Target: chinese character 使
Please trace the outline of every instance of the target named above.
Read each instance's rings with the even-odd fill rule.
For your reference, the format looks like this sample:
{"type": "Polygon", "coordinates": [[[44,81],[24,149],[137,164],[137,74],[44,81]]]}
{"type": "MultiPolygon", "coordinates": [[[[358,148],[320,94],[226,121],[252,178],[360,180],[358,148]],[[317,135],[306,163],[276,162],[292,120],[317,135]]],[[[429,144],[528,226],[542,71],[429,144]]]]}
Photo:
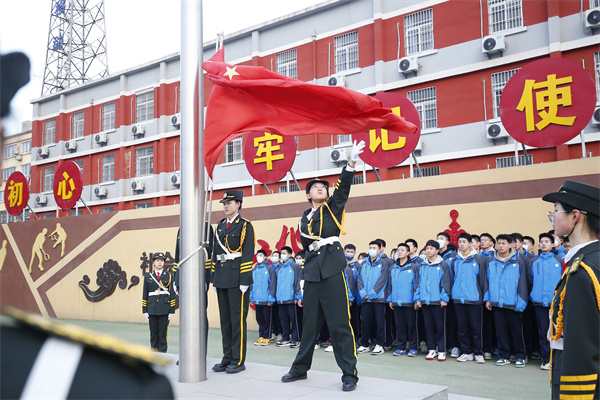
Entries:
{"type": "Polygon", "coordinates": [[[254,138],[254,147],[258,149],[256,153],[257,158],[253,159],[255,164],[262,163],[266,163],[267,169],[269,171],[273,170],[273,161],[282,160],[284,159],[284,154],[272,154],[281,149],[280,145],[283,141],[283,136],[272,134],[266,131],[264,136],[254,138]]]}
{"type": "MultiPolygon", "coordinates": [[[[381,144],[383,151],[396,150],[404,147],[406,143],[406,137],[399,137],[397,143],[389,143],[388,130],[384,129],[381,129],[381,138],[377,137],[377,134],[375,129],[369,131],[369,149],[374,153],[381,144]]],[[[394,114],[401,116],[400,107],[393,107],[391,109],[394,114]]]]}
{"type": "Polygon", "coordinates": [[[67,172],[63,172],[63,178],[64,178],[60,183],[59,181],[58,191],[57,195],[62,197],[63,200],[67,200],[71,198],[75,189],[75,184],[73,180],[68,174],[67,172]],[[69,187],[70,190],[67,190],[67,183],[69,187]]]}
{"type": "Polygon", "coordinates": [[[18,182],[16,183],[12,180],[11,180],[8,187],[9,193],[8,200],[9,198],[9,203],[10,207],[17,207],[21,205],[23,201],[23,182],[18,182]]]}

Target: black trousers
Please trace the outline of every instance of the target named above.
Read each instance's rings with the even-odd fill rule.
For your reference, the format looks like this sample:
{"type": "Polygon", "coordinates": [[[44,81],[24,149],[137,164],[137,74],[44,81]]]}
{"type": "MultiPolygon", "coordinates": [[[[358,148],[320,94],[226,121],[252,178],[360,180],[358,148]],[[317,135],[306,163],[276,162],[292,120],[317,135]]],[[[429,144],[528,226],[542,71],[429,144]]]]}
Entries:
{"type": "Polygon", "coordinates": [[[280,320],[282,327],[282,340],[286,341],[290,340],[290,335],[292,341],[297,342],[298,340],[298,335],[297,320],[295,312],[296,304],[279,304],[279,314],[280,320]]]}
{"type": "Polygon", "coordinates": [[[495,325],[493,317],[493,312],[489,310],[485,307],[483,307],[482,330],[483,352],[486,353],[492,353],[496,346],[496,334],[495,325]]]}
{"type": "Polygon", "coordinates": [[[363,302],[361,307],[362,321],[362,330],[363,334],[360,341],[361,346],[368,347],[373,328],[375,333],[375,342],[377,345],[384,346],[386,338],[385,335],[386,332],[385,327],[385,308],[388,303],[367,302],[363,302]]]}
{"type": "Polygon", "coordinates": [[[151,347],[159,351],[159,352],[166,353],[167,349],[167,332],[169,320],[168,319],[168,314],[163,315],[149,315],[150,341],[151,347]]]}
{"type": "Polygon", "coordinates": [[[272,306],[264,305],[256,305],[256,319],[259,326],[259,337],[261,338],[270,339],[271,335],[271,316],[272,306]]]}
{"type": "Polygon", "coordinates": [[[361,336],[361,331],[360,327],[361,322],[360,313],[362,306],[360,308],[359,305],[355,302],[353,302],[352,306],[350,306],[351,321],[351,325],[356,339],[359,339],[361,336]]]}
{"type": "Polygon", "coordinates": [[[539,340],[540,354],[541,358],[544,363],[548,363],[550,360],[550,343],[547,338],[547,334],[549,327],[550,321],[549,317],[549,313],[550,307],[534,306],[535,314],[536,317],[539,336],[539,340]]]}
{"type": "Polygon", "coordinates": [[[417,350],[419,344],[418,340],[416,318],[417,320],[417,312],[412,305],[409,307],[402,307],[396,305],[393,310],[395,320],[397,348],[399,350],[406,350],[406,344],[408,341],[410,350],[417,350]]]}
{"type": "Polygon", "coordinates": [[[439,352],[446,352],[446,307],[442,307],[439,305],[422,305],[426,333],[428,350],[436,350],[439,352]]]}
{"type": "Polygon", "coordinates": [[[296,318],[298,329],[297,327],[298,337],[300,341],[301,339],[302,328],[303,312],[303,307],[301,307],[296,304],[295,306],[296,314],[296,318]]]}
{"type": "Polygon", "coordinates": [[[459,338],[458,323],[455,308],[455,302],[449,301],[446,307],[446,341],[447,349],[451,349],[455,347],[459,347],[459,338]]]}
{"type": "Polygon", "coordinates": [[[462,304],[456,303],[454,304],[456,315],[460,347],[462,353],[478,355],[483,355],[482,344],[482,330],[483,306],[480,304],[462,304]]]}
{"type": "Polygon", "coordinates": [[[394,319],[394,314],[393,310],[389,308],[386,303],[385,308],[385,347],[391,347],[392,343],[396,338],[396,329],[394,319]]]}
{"type": "Polygon", "coordinates": [[[493,307],[493,313],[496,326],[499,356],[500,358],[509,359],[511,354],[515,356],[518,359],[525,359],[526,356],[524,338],[523,340],[521,313],[510,309],[497,307],[493,307]]]}
{"type": "Polygon", "coordinates": [[[303,301],[304,311],[302,340],[296,357],[290,369],[292,375],[298,376],[307,372],[311,367],[315,343],[324,320],[326,321],[330,332],[336,361],[343,373],[342,381],[358,381],[356,366],[357,360],[354,335],[350,323],[349,305],[346,282],[344,272],[340,273],[317,282],[305,281],[303,301]]]}
{"type": "Polygon", "coordinates": [[[540,339],[538,333],[538,326],[536,320],[536,315],[533,304],[530,300],[527,306],[522,315],[523,335],[526,349],[526,353],[529,357],[533,352],[540,352],[540,339]]]}
{"type": "Polygon", "coordinates": [[[217,294],[219,309],[222,338],[223,356],[221,364],[239,366],[244,364],[246,356],[247,338],[247,326],[246,321],[249,305],[249,293],[242,294],[238,286],[233,288],[217,288],[217,294]]]}

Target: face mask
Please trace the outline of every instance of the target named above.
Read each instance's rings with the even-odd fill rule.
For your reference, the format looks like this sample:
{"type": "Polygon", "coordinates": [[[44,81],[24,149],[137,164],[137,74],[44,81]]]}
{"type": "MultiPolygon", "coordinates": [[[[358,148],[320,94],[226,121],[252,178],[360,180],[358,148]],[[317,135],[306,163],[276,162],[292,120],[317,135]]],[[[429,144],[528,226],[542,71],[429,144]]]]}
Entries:
{"type": "Polygon", "coordinates": [[[281,257],[280,256],[282,262],[285,262],[287,260],[288,256],[286,254],[282,254],[281,257]]]}
{"type": "Polygon", "coordinates": [[[525,243],[522,247],[525,252],[529,251],[528,250],[528,245],[525,245],[525,243]]]}
{"type": "Polygon", "coordinates": [[[273,256],[272,255],[271,260],[273,263],[277,263],[279,261],[279,257],[275,256],[273,256]]]}
{"type": "Polygon", "coordinates": [[[302,264],[303,261],[302,258],[297,258],[296,261],[297,264],[302,264]]]}
{"type": "Polygon", "coordinates": [[[264,261],[264,257],[262,256],[257,256],[256,259],[259,264],[262,264],[264,261]]]}
{"type": "Polygon", "coordinates": [[[376,257],[378,253],[377,250],[371,249],[369,251],[369,255],[371,258],[375,258],[376,257]]]}
{"type": "Polygon", "coordinates": [[[560,242],[557,240],[554,241],[554,246],[557,248],[561,247],[560,246],[560,242]]]}
{"type": "Polygon", "coordinates": [[[419,257],[420,258],[423,260],[424,260],[428,257],[427,256],[426,254],[420,254],[419,257]]]}
{"type": "Polygon", "coordinates": [[[440,247],[440,249],[444,248],[446,244],[445,240],[437,240],[438,243],[440,247]]]}
{"type": "Polygon", "coordinates": [[[354,258],[354,254],[349,252],[347,252],[346,251],[345,256],[347,260],[352,260],[354,258]]]}

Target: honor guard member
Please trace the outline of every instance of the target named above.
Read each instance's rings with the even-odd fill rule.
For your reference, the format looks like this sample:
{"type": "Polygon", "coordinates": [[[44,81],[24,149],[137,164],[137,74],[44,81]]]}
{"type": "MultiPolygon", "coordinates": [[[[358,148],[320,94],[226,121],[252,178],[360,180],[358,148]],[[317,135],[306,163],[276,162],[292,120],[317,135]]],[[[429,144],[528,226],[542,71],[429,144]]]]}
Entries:
{"type": "Polygon", "coordinates": [[[254,229],[251,222],[241,217],[239,213],[242,206],[243,196],[243,191],[228,190],[221,201],[226,217],[218,223],[216,231],[213,256],[214,270],[212,281],[217,293],[222,337],[223,355],[221,362],[214,365],[212,369],[217,372],[237,373],[245,370],[245,365],[247,338],[247,326],[246,321],[249,304],[249,295],[247,291],[252,282],[252,272],[255,243],[254,229]]]}
{"type": "Polygon", "coordinates": [[[598,240],[600,229],[600,188],[589,185],[566,180],[559,191],[545,195],[542,200],[554,203],[554,212],[549,212],[548,217],[553,224],[555,233],[560,236],[568,236],[572,247],[564,257],[564,271],[556,289],[550,309],[551,319],[550,329],[551,345],[551,383],[553,399],[600,399],[600,246],[598,240]]]}
{"type": "Polygon", "coordinates": [[[164,270],[165,256],[161,251],[153,254],[153,271],[147,274],[144,278],[142,306],[142,311],[149,322],[150,330],[150,343],[153,348],[160,352],[166,353],[167,349],[167,331],[169,321],[175,312],[176,298],[173,286],[173,275],[169,272],[164,270]]]}
{"type": "Polygon", "coordinates": [[[325,319],[334,347],[335,360],[343,373],[342,379],[344,392],[354,390],[358,379],[356,368],[357,359],[354,336],[350,321],[349,301],[344,270],[347,264],[343,249],[339,239],[340,232],[345,235],[343,228],[346,203],[348,199],[358,157],[365,145],[364,140],[358,144],[354,142],[350,159],[347,166],[343,169],[332,196],[329,197],[327,180],[312,179],[306,186],[306,196],[312,208],[305,211],[299,223],[299,229],[305,254],[303,296],[303,306],[304,310],[302,339],[298,353],[288,373],[282,377],[282,382],[292,382],[307,378],[307,372],[311,367],[315,342],[325,319]]]}

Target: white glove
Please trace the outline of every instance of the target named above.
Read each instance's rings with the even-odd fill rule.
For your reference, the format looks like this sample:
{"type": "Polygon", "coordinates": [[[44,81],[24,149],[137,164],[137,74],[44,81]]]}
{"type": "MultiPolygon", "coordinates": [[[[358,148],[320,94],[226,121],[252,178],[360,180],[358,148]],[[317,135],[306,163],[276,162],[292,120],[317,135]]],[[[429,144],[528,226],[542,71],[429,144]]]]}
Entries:
{"type": "Polygon", "coordinates": [[[304,293],[303,291],[305,280],[300,280],[300,284],[301,294],[303,297],[304,293]]]}
{"type": "Polygon", "coordinates": [[[174,283],[173,288],[176,295],[179,295],[178,290],[178,288],[174,283]]]}
{"type": "Polygon", "coordinates": [[[175,314],[168,314],[168,318],[169,322],[170,320],[173,316],[175,314]]]}
{"type": "Polygon", "coordinates": [[[239,287],[240,291],[244,294],[247,290],[250,287],[247,285],[240,285],[239,287]]]}
{"type": "Polygon", "coordinates": [[[362,140],[358,143],[358,145],[356,141],[354,141],[351,153],[351,160],[357,162],[359,159],[359,154],[361,154],[362,153],[365,146],[366,145],[364,140],[362,140]]]}
{"type": "Polygon", "coordinates": [[[148,313],[144,313],[144,315],[149,322],[149,314],[148,313]]]}

